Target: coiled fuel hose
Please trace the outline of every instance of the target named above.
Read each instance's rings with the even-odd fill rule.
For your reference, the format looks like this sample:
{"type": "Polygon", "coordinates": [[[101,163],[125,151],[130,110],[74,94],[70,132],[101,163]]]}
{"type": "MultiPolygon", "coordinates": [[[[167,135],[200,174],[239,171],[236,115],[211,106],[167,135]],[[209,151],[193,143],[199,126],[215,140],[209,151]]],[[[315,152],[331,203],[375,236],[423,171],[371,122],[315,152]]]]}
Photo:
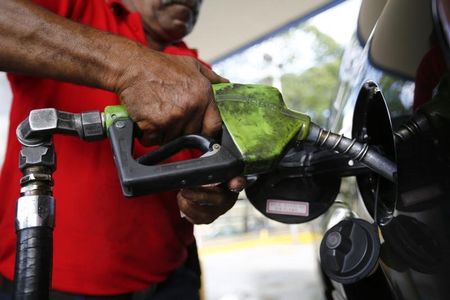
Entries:
{"type": "Polygon", "coordinates": [[[307,141],[311,142],[320,147],[346,155],[352,160],[360,162],[376,173],[394,183],[396,179],[397,168],[396,164],[376,150],[372,148],[366,143],[359,142],[355,139],[351,139],[346,137],[341,134],[337,134],[330,131],[326,130],[311,122],[309,134],[306,139],[307,141]]]}

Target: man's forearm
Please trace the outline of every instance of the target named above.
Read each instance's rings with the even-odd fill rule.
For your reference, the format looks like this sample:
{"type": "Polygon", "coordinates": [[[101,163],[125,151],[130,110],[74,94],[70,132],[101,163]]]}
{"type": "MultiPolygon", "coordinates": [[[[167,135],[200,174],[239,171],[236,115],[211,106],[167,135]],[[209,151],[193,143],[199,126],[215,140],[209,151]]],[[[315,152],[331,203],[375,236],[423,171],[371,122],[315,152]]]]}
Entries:
{"type": "Polygon", "coordinates": [[[0,0],[0,70],[63,80],[110,90],[116,90],[118,80],[127,64],[126,59],[133,55],[140,46],[138,44],[121,37],[94,29],[74,22],[59,16],[28,1],[0,0]],[[129,52],[128,56],[123,52],[129,52]]]}
{"type": "Polygon", "coordinates": [[[128,112],[144,133],[142,141],[148,144],[166,142],[180,135],[201,132],[212,137],[221,127],[221,119],[214,102],[211,83],[226,81],[193,58],[165,54],[155,51],[128,39],[79,24],[59,16],[25,0],[0,0],[0,71],[6,71],[50,78],[91,86],[116,92],[128,112]]]}

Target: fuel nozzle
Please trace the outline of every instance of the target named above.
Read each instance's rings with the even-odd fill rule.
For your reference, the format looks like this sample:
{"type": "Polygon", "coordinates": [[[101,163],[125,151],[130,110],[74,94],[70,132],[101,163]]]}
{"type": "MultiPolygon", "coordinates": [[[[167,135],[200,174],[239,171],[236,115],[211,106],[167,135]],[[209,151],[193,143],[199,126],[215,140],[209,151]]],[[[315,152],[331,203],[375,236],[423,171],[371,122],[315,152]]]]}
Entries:
{"type": "Polygon", "coordinates": [[[262,85],[253,85],[231,84],[227,83],[214,86],[216,102],[223,120],[231,135],[246,161],[245,173],[265,173],[270,172],[283,156],[286,150],[292,148],[293,142],[311,142],[323,149],[328,149],[348,156],[356,162],[361,162],[375,172],[391,181],[395,181],[397,169],[396,164],[373,147],[324,129],[311,122],[310,117],[304,114],[290,110],[286,106],[280,92],[275,88],[262,85]]]}

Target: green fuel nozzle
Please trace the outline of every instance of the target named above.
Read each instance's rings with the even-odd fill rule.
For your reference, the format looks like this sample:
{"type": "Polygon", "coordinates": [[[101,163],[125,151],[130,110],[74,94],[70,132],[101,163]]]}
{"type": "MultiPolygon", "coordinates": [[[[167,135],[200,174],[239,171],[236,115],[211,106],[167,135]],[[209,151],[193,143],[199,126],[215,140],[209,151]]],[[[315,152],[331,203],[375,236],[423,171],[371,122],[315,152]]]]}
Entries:
{"type": "Polygon", "coordinates": [[[243,84],[224,83],[213,85],[216,102],[224,124],[243,157],[245,164],[245,174],[265,173],[274,166],[289,145],[305,139],[308,135],[311,122],[310,117],[304,114],[290,110],[286,106],[279,90],[273,87],[265,85],[243,84]]]}
{"type": "Polygon", "coordinates": [[[396,165],[392,162],[367,145],[323,129],[311,122],[310,117],[304,114],[290,110],[286,106],[279,90],[271,86],[226,83],[213,85],[215,99],[224,123],[233,139],[243,156],[245,163],[245,174],[263,173],[272,169],[289,147],[295,143],[302,142],[310,142],[320,147],[341,153],[356,161],[364,164],[375,172],[393,182],[396,171],[396,165]]]}
{"type": "Polygon", "coordinates": [[[213,85],[214,96],[223,122],[222,135],[218,141],[211,140],[195,135],[179,138],[136,160],[131,156],[134,127],[123,106],[106,107],[104,118],[109,137],[114,151],[115,159],[125,194],[129,196],[165,190],[226,181],[237,175],[256,175],[272,172],[286,153],[300,143],[305,142],[311,143],[319,147],[343,154],[350,158],[365,165],[373,171],[390,180],[395,181],[396,165],[388,159],[367,145],[323,129],[311,122],[310,116],[288,109],[278,89],[267,85],[223,83],[213,85]],[[199,148],[205,155],[199,158],[165,164],[157,164],[184,148],[199,148]]]}

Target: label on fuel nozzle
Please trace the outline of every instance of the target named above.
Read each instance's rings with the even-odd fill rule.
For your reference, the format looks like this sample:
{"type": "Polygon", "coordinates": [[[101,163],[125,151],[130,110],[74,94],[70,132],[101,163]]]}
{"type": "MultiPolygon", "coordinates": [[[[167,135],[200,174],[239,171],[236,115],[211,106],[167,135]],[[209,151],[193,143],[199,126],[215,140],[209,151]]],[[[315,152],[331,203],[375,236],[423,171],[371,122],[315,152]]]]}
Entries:
{"type": "Polygon", "coordinates": [[[293,201],[277,199],[267,199],[266,206],[266,212],[272,214],[291,215],[309,217],[309,202],[293,201]]]}

